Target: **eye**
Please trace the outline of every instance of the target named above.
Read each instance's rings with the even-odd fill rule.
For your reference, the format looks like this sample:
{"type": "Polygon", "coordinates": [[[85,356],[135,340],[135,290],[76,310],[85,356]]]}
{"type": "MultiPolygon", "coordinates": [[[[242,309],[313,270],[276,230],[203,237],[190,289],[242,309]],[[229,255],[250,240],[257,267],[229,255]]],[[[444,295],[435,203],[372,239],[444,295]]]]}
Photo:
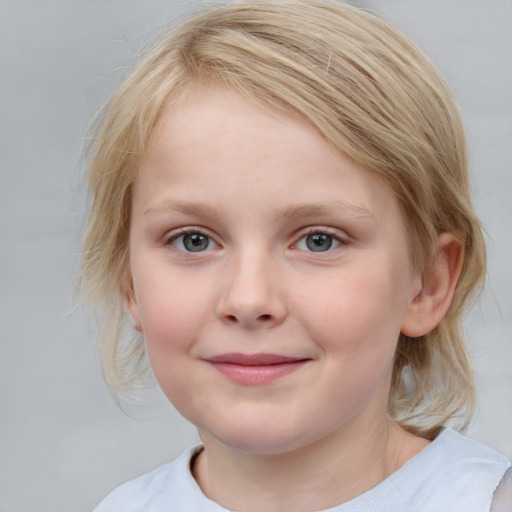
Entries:
{"type": "Polygon", "coordinates": [[[202,252],[211,249],[216,245],[210,237],[200,232],[187,232],[189,233],[184,233],[171,238],[168,243],[175,247],[179,250],[185,252],[202,252]]]}
{"type": "Polygon", "coordinates": [[[312,232],[301,238],[296,244],[296,248],[300,250],[315,252],[326,252],[343,244],[344,243],[330,234],[320,231],[315,232],[312,232]]]}

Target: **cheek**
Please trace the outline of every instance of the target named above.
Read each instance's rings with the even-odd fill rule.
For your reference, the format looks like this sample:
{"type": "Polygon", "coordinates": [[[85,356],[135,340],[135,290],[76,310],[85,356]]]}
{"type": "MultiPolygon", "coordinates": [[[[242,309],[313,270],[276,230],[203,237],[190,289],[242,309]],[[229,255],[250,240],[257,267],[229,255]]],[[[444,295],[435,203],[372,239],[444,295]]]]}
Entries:
{"type": "Polygon", "coordinates": [[[324,362],[324,372],[319,378],[325,391],[325,398],[328,403],[343,404],[342,412],[333,411],[333,425],[337,422],[341,413],[344,418],[350,418],[359,412],[370,400],[377,399],[384,410],[387,406],[387,399],[396,346],[400,330],[400,309],[393,291],[394,287],[390,280],[377,277],[374,273],[368,272],[359,273],[353,272],[350,277],[342,279],[332,279],[321,288],[329,293],[314,294],[309,308],[303,310],[301,317],[309,320],[305,326],[310,336],[320,349],[324,362]]]}
{"type": "Polygon", "coordinates": [[[209,404],[203,400],[205,385],[195,360],[194,350],[209,324],[209,309],[206,297],[189,290],[188,293],[181,292],[173,279],[174,288],[153,286],[144,303],[142,318],[147,355],[154,375],[161,389],[168,399],[183,416],[196,425],[200,424],[201,415],[200,411],[205,411],[209,404]]]}
{"type": "Polygon", "coordinates": [[[154,304],[154,310],[145,309],[143,317],[144,335],[148,359],[154,375],[160,387],[172,404],[187,418],[188,407],[197,399],[193,392],[193,384],[196,378],[189,363],[191,351],[195,340],[199,338],[200,315],[193,301],[180,300],[173,294],[162,297],[162,301],[154,304]]]}
{"type": "Polygon", "coordinates": [[[168,378],[180,370],[181,361],[190,354],[191,348],[199,337],[200,329],[206,324],[210,309],[207,304],[207,297],[196,292],[196,288],[188,283],[182,283],[178,276],[163,277],[164,273],[154,272],[160,276],[157,280],[150,275],[141,278],[135,288],[138,307],[149,360],[156,376],[159,381],[168,378]]]}
{"type": "Polygon", "coordinates": [[[393,273],[389,274],[363,268],[359,271],[354,269],[348,276],[339,277],[329,276],[321,283],[316,282],[311,288],[310,300],[303,304],[302,318],[308,319],[308,328],[315,337],[315,341],[327,352],[343,352],[346,357],[355,359],[361,354],[368,353],[370,357],[366,361],[379,360],[379,356],[393,351],[398,338],[404,312],[403,302],[397,295],[397,287],[392,278],[393,273]]]}

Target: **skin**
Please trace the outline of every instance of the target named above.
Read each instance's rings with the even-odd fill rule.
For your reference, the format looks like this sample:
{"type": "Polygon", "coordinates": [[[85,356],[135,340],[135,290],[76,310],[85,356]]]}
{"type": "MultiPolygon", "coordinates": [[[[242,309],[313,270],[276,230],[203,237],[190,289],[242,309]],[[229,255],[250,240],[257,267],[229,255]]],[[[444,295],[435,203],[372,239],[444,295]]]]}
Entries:
{"type": "Polygon", "coordinates": [[[130,234],[130,270],[133,284],[127,294],[127,305],[135,328],[144,334],[151,366],[161,387],[175,407],[198,428],[205,447],[194,468],[194,476],[205,494],[225,507],[242,511],[260,510],[299,511],[326,509],[348,500],[381,482],[429,443],[408,433],[388,418],[386,411],[395,348],[400,332],[427,332],[439,321],[449,304],[461,258],[453,237],[447,239],[435,274],[419,276],[410,264],[405,223],[397,200],[383,182],[331,147],[308,123],[291,117],[277,118],[233,93],[217,88],[193,93],[163,113],[155,129],[134,186],[130,234]],[[208,361],[211,357],[226,353],[275,354],[304,360],[294,371],[266,383],[239,383],[227,377],[208,361]],[[329,250],[317,252],[308,247],[313,232],[332,242],[329,250]],[[203,233],[206,250],[190,252],[185,244],[193,233],[203,233]]]}

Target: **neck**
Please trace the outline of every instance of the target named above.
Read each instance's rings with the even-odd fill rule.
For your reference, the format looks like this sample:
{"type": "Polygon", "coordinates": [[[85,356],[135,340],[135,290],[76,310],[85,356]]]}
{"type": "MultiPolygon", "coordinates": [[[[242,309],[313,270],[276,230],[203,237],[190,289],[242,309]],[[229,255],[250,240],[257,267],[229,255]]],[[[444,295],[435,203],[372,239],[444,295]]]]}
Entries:
{"type": "Polygon", "coordinates": [[[429,443],[404,431],[397,424],[385,418],[381,423],[371,422],[363,431],[359,423],[334,433],[311,445],[282,454],[257,454],[233,450],[220,443],[205,432],[201,433],[205,447],[194,468],[195,477],[204,494],[226,508],[246,512],[258,511],[279,512],[293,511],[300,512],[331,508],[347,501],[373,487],[393,473],[429,443]]]}

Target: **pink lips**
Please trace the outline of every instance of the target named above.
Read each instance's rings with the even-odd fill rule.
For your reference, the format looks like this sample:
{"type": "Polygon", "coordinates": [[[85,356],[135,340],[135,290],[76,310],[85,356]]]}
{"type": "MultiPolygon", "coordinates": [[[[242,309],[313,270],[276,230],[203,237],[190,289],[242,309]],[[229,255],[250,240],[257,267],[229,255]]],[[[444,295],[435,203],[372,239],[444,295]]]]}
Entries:
{"type": "Polygon", "coordinates": [[[237,353],[232,353],[228,354],[223,354],[206,358],[206,361],[222,374],[235,382],[243,384],[266,384],[297,370],[305,364],[310,359],[295,358],[272,354],[256,354],[252,355],[237,353]]]}

